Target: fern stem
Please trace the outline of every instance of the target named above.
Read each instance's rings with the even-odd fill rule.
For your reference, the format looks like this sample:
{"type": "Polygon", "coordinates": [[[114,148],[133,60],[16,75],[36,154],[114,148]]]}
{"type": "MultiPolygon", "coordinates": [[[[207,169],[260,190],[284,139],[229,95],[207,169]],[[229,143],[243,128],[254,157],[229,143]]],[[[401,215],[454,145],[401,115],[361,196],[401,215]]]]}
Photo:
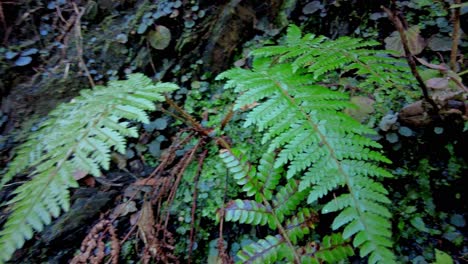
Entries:
{"type": "Polygon", "coordinates": [[[193,127],[194,130],[202,136],[205,137],[212,138],[216,144],[217,144],[223,148],[230,150],[231,150],[231,146],[230,145],[224,138],[217,136],[213,136],[211,133],[211,129],[207,129],[202,127],[200,123],[193,118],[192,116],[179,106],[172,100],[168,97],[166,95],[166,102],[178,112],[183,116],[181,117],[180,117],[164,109],[161,110],[165,112],[172,116],[193,127]]]}
{"type": "MultiPolygon", "coordinates": [[[[280,232],[283,238],[291,249],[293,253],[294,259],[296,264],[301,264],[300,257],[297,253],[293,244],[289,238],[285,229],[282,225],[275,212],[275,210],[272,210],[272,214],[274,218],[276,225],[280,232]]],[[[274,208],[271,204],[261,192],[262,201],[263,199],[264,204],[271,208],[274,208]]]]}

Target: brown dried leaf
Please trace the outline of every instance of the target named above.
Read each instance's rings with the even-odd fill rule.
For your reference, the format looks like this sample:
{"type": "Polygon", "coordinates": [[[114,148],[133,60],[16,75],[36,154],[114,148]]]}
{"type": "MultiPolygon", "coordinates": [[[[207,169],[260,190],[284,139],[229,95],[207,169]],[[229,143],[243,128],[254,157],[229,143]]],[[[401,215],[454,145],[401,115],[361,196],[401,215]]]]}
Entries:
{"type": "Polygon", "coordinates": [[[122,170],[126,168],[127,166],[127,160],[126,156],[123,155],[119,153],[113,152],[111,155],[111,160],[115,163],[117,164],[118,168],[122,170]]]}
{"type": "Polygon", "coordinates": [[[134,201],[130,201],[118,205],[115,207],[111,214],[111,218],[115,218],[123,216],[125,216],[130,213],[136,212],[137,211],[136,204],[134,201]]]}
{"type": "MultiPolygon", "coordinates": [[[[412,26],[404,32],[408,40],[409,49],[412,55],[416,55],[422,52],[426,45],[425,39],[420,36],[420,30],[418,26],[412,26]]],[[[399,33],[397,30],[384,40],[386,44],[385,48],[389,50],[394,50],[399,52],[401,56],[405,56],[404,50],[399,33]]]]}
{"type": "Polygon", "coordinates": [[[437,89],[447,89],[448,87],[449,82],[447,78],[432,78],[426,81],[426,85],[428,88],[437,89]]]}
{"type": "Polygon", "coordinates": [[[154,186],[156,185],[158,180],[154,178],[150,178],[150,179],[145,178],[143,179],[139,179],[132,184],[134,186],[154,186]]]}
{"type": "Polygon", "coordinates": [[[415,57],[418,62],[429,68],[442,71],[444,72],[449,70],[448,66],[444,64],[434,64],[430,63],[425,60],[421,58],[415,57]]]}
{"type": "Polygon", "coordinates": [[[141,238],[147,247],[153,247],[152,243],[155,243],[155,231],[154,227],[155,223],[153,211],[152,206],[150,201],[145,200],[143,204],[137,224],[138,228],[138,231],[141,238]]]}
{"type": "Polygon", "coordinates": [[[89,174],[85,171],[81,170],[76,170],[73,174],[74,179],[77,180],[77,181],[82,179],[88,175],[89,174]]]}
{"type": "Polygon", "coordinates": [[[86,176],[83,180],[83,182],[86,186],[91,187],[95,187],[96,183],[96,179],[92,176],[86,176]]]}

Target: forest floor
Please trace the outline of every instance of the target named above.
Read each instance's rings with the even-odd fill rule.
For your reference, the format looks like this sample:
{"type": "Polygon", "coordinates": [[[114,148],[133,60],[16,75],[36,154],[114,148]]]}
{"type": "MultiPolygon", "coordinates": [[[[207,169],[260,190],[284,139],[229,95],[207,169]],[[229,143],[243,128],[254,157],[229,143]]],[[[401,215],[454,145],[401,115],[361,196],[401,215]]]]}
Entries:
{"type": "MultiPolygon", "coordinates": [[[[70,211],[63,214],[15,253],[12,262],[19,263],[152,263],[216,263],[232,261],[237,250],[255,233],[259,238],[266,230],[228,224],[224,228],[226,244],[217,244],[223,230],[216,221],[216,212],[241,191],[218,173],[225,171],[212,157],[218,154],[217,145],[235,143],[254,145],[259,138],[252,130],[242,128],[242,113],[232,113],[233,94],[223,90],[221,83],[213,80],[220,73],[230,67],[251,67],[250,50],[281,40],[289,24],[298,24],[304,31],[334,39],[345,36],[376,40],[382,48],[394,48],[396,29],[380,6],[388,1],[285,1],[279,0],[257,1],[197,1],[101,0],[77,1],[43,0],[0,1],[0,95],[0,166],[5,172],[15,155],[15,148],[37,129],[52,109],[78,95],[80,90],[124,78],[129,73],[142,72],[154,80],[178,83],[181,88],[162,106],[163,112],[150,114],[150,123],[138,127],[141,136],[129,141],[126,154],[113,153],[111,169],[98,178],[87,175],[74,175],[80,186],[72,191],[70,211]],[[231,133],[232,137],[222,137],[222,144],[209,136],[218,129],[231,133]]],[[[364,123],[378,132],[377,140],[383,145],[383,152],[394,162],[387,167],[398,179],[385,182],[390,194],[396,254],[403,263],[434,263],[445,252],[456,263],[468,263],[467,193],[468,181],[468,137],[466,126],[467,109],[466,92],[445,96],[451,86],[463,87],[466,82],[468,39],[465,33],[467,12],[462,13],[459,51],[456,55],[457,68],[448,69],[451,60],[453,20],[449,1],[396,1],[408,23],[408,36],[425,82],[434,83],[435,79],[457,80],[431,89],[431,98],[443,98],[443,105],[457,114],[429,122],[420,105],[424,97],[416,81],[411,92],[389,91],[385,102],[377,102],[373,94],[361,94],[354,84],[359,81],[351,76],[340,76],[337,88],[352,95],[360,107],[371,104],[370,109],[355,113],[364,123]]],[[[5,202],[12,198],[14,189],[29,178],[22,173],[0,191],[0,201],[5,202]]],[[[0,224],[4,224],[10,212],[7,205],[0,212],[0,224]]]]}

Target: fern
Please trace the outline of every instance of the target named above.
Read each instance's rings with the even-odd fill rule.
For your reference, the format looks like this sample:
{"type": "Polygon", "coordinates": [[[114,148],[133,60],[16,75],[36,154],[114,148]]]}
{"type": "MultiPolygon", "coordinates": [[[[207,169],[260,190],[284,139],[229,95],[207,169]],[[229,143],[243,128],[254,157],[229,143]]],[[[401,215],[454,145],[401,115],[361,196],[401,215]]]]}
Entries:
{"type": "MultiPolygon", "coordinates": [[[[284,45],[263,47],[253,51],[251,54],[257,57],[275,57],[279,56],[278,60],[281,64],[287,62],[291,64],[294,72],[304,69],[312,74],[315,80],[320,80],[327,77],[330,72],[339,72],[343,74],[347,72],[351,72],[365,78],[356,85],[366,91],[375,93],[375,89],[383,92],[391,90],[391,88],[397,88],[403,93],[409,96],[413,96],[409,90],[403,87],[412,83],[413,78],[405,62],[399,59],[389,56],[397,54],[393,51],[385,51],[369,49],[381,44],[375,41],[365,41],[357,38],[343,37],[333,41],[329,41],[326,37],[309,34],[302,36],[300,29],[296,26],[292,25],[288,29],[284,45]]],[[[380,96],[384,95],[376,93],[380,96]]]]}
{"type": "Polygon", "coordinates": [[[345,240],[343,240],[340,234],[332,234],[334,235],[324,237],[318,249],[311,246],[303,247],[303,249],[306,253],[304,255],[301,259],[301,263],[310,263],[316,264],[323,263],[323,261],[330,263],[336,263],[343,259],[343,257],[352,256],[353,254],[352,250],[345,240]]]}
{"type": "Polygon", "coordinates": [[[353,254],[350,245],[339,234],[339,239],[334,239],[332,244],[329,238],[325,238],[323,248],[319,251],[310,251],[310,247],[302,247],[297,244],[310,233],[317,221],[317,216],[315,212],[307,208],[300,208],[299,204],[306,197],[306,191],[299,191],[295,180],[291,179],[283,186],[278,185],[278,169],[274,169],[273,162],[275,157],[273,153],[266,153],[261,157],[257,172],[255,167],[245,161],[237,151],[222,150],[220,156],[230,172],[249,197],[253,195],[252,190],[256,190],[255,200],[235,200],[228,203],[224,209],[225,220],[254,225],[268,225],[271,230],[280,230],[279,234],[267,236],[242,248],[238,253],[239,263],[272,263],[285,260],[289,262],[298,261],[302,263],[320,263],[324,261],[332,262],[343,259],[353,254]],[[273,191],[272,182],[277,188],[276,195],[270,195],[273,191]],[[272,177],[267,177],[267,173],[271,173],[272,177]]]}
{"type": "Polygon", "coordinates": [[[26,240],[32,238],[34,230],[39,232],[56,217],[63,211],[69,210],[69,188],[79,186],[72,175],[78,171],[95,176],[101,176],[101,169],[109,169],[111,150],[124,153],[126,148],[125,137],[137,137],[137,130],[128,122],[132,120],[146,123],[149,121],[145,110],[156,110],[153,101],[165,101],[162,93],[177,90],[177,86],[170,83],[160,83],[153,85],[150,79],[141,74],[128,75],[128,80],[109,82],[108,87],[98,86],[91,90],[81,90],[80,96],[65,104],[59,106],[49,114],[48,118],[41,126],[39,130],[30,135],[26,143],[20,146],[14,159],[2,179],[1,186],[8,182],[18,173],[27,172],[31,180],[21,186],[14,191],[15,197],[7,203],[11,208],[12,212],[0,233],[0,263],[9,260],[16,249],[21,248],[26,240]]]}
{"type": "MultiPolygon", "coordinates": [[[[390,202],[385,187],[377,180],[393,177],[378,164],[391,162],[379,152],[380,145],[366,136],[376,133],[371,129],[367,128],[342,112],[346,108],[351,106],[346,95],[317,84],[317,80],[323,80],[330,71],[348,71],[353,69],[364,78],[363,85],[374,83],[389,86],[403,70],[398,66],[398,62],[391,59],[382,51],[367,50],[373,43],[347,38],[332,41],[325,38],[308,35],[301,37],[301,33],[297,27],[293,26],[288,29],[286,45],[262,48],[252,52],[257,56],[254,60],[252,70],[238,68],[229,70],[216,77],[220,79],[227,79],[226,88],[233,88],[239,95],[235,103],[234,109],[241,109],[244,105],[259,104],[247,114],[245,126],[255,125],[263,134],[262,142],[270,144],[267,153],[279,152],[273,163],[273,169],[285,168],[284,178],[290,183],[298,179],[298,192],[304,192],[308,204],[324,202],[322,213],[338,212],[332,224],[334,231],[343,228],[343,239],[353,238],[353,246],[360,249],[360,257],[368,257],[370,263],[394,263],[395,259],[392,249],[390,214],[386,206],[390,202]],[[347,191],[333,199],[328,198],[337,190],[342,190],[344,186],[347,191]]],[[[249,172],[234,166],[240,172],[232,171],[235,178],[249,190],[248,194],[253,194],[253,190],[262,191],[263,185],[255,185],[259,180],[242,178],[239,174],[249,172]]],[[[296,199],[290,199],[278,213],[280,220],[282,213],[290,214],[302,201],[300,196],[296,199]]],[[[272,214],[276,214],[275,209],[270,209],[272,214]]],[[[227,163],[228,168],[232,168],[232,164],[227,163]]]]}

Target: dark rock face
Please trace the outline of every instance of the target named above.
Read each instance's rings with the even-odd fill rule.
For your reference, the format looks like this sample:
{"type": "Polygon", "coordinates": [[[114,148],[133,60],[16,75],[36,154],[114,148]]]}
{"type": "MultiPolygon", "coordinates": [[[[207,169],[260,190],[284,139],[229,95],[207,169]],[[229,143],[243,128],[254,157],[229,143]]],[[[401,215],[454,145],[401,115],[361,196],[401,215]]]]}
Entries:
{"type": "Polygon", "coordinates": [[[33,259],[40,263],[43,261],[50,263],[65,263],[72,255],[74,250],[79,247],[82,240],[86,235],[88,230],[92,225],[93,221],[99,218],[100,213],[105,212],[105,208],[109,206],[118,193],[117,191],[101,191],[94,188],[79,188],[72,196],[72,205],[69,211],[58,218],[40,234],[40,238],[29,247],[25,247],[25,250],[20,250],[17,259],[13,260],[17,263],[30,263],[33,259]]]}

